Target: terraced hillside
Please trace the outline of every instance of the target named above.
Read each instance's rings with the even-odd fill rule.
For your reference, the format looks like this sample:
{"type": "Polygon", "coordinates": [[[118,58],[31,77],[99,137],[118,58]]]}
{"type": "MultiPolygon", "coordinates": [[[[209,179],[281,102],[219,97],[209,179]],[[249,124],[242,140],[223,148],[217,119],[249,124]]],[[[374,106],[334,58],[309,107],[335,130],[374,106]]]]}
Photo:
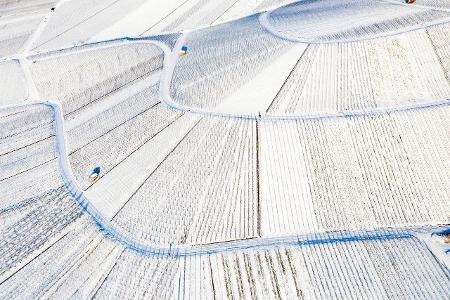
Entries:
{"type": "Polygon", "coordinates": [[[253,1],[176,0],[172,1],[116,0],[51,2],[32,0],[0,3],[1,24],[6,35],[0,45],[0,277],[0,299],[92,299],[203,299],[450,299],[450,246],[446,237],[450,230],[450,50],[447,37],[450,29],[450,10],[443,1],[418,1],[410,6],[397,0],[364,2],[348,0],[253,1]],[[101,169],[96,179],[90,175],[97,166],[101,169]]]}

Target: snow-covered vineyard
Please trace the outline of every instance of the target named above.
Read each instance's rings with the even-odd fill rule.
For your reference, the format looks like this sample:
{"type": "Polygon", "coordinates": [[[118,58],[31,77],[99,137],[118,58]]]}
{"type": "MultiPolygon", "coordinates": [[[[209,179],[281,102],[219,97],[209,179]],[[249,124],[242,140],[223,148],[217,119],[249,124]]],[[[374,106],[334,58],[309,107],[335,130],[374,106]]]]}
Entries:
{"type": "Polygon", "coordinates": [[[8,0],[0,2],[0,299],[150,299],[450,299],[450,11],[450,2],[443,0],[416,0],[412,5],[400,0],[355,1],[293,0],[60,0],[8,0]]]}

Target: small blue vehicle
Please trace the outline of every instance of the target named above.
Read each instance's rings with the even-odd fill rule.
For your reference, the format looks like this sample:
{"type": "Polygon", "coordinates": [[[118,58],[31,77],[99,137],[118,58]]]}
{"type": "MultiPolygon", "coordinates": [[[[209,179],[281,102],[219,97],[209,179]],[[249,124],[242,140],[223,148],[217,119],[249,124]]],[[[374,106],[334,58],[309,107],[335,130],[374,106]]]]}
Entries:
{"type": "Polygon", "coordinates": [[[180,57],[181,56],[187,55],[188,47],[186,46],[182,46],[180,53],[180,57]]]}
{"type": "Polygon", "coordinates": [[[102,169],[98,166],[94,168],[91,173],[90,176],[91,181],[94,182],[99,179],[100,174],[101,170],[102,169]]]}

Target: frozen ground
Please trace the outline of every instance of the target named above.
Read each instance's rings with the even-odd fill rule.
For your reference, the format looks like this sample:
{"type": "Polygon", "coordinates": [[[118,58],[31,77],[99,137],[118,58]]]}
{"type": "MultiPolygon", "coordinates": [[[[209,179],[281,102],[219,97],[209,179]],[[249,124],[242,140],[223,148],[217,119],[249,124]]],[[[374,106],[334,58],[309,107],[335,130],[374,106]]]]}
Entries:
{"type": "Polygon", "coordinates": [[[444,1],[418,1],[411,6],[395,0],[361,1],[186,0],[12,1],[0,3],[0,265],[0,299],[132,298],[175,299],[221,298],[280,299],[450,299],[450,246],[441,235],[450,230],[450,88],[449,5],[444,1]],[[88,176],[95,166],[101,166],[99,179],[93,182],[88,176]],[[188,45],[187,55],[179,56],[182,45],[188,45]]]}
{"type": "Polygon", "coordinates": [[[450,11],[419,6],[398,5],[384,1],[356,2],[351,0],[323,1],[306,0],[282,7],[263,15],[263,21],[270,31],[288,40],[304,42],[325,42],[350,41],[361,39],[366,39],[405,32],[409,30],[422,28],[437,23],[449,21],[450,11]],[[336,15],[340,16],[339,25],[336,24],[336,15]]]}

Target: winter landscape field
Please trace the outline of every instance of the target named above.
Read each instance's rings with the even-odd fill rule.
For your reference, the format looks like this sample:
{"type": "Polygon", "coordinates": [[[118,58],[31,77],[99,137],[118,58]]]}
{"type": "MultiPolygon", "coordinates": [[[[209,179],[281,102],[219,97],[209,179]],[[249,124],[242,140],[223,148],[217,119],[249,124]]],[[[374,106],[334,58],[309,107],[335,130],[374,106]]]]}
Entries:
{"type": "Polygon", "coordinates": [[[0,299],[422,299],[450,299],[450,2],[446,0],[417,0],[410,4],[402,0],[59,0],[0,0],[0,299]]]}

